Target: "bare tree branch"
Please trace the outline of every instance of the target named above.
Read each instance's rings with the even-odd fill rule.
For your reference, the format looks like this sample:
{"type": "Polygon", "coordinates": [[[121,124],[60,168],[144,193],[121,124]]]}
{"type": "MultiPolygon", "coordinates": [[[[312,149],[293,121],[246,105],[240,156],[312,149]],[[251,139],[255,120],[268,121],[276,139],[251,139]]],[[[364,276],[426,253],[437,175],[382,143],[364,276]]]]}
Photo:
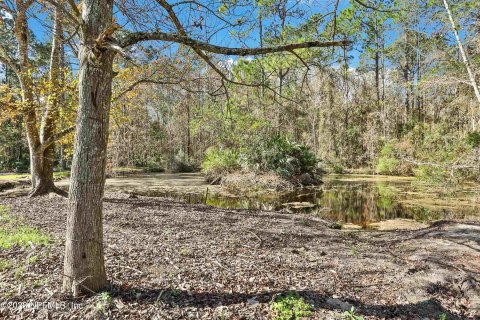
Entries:
{"type": "Polygon", "coordinates": [[[156,40],[173,42],[189,46],[198,49],[217,54],[242,56],[257,55],[282,52],[308,48],[317,48],[337,46],[346,46],[352,42],[348,40],[334,41],[311,41],[281,45],[277,46],[258,48],[230,48],[212,44],[185,36],[179,34],[167,33],[159,31],[152,32],[135,32],[125,35],[118,43],[123,47],[127,47],[142,41],[156,40]]]}
{"type": "MultiPolygon", "coordinates": [[[[81,16],[82,15],[78,16],[73,15],[70,11],[65,8],[62,2],[64,1],[54,0],[44,0],[59,9],[74,23],[80,25],[82,20],[81,21],[81,16]]],[[[70,3],[70,6],[74,7],[79,15],[79,13],[80,13],[74,3],[73,0],[72,0],[68,2],[72,2],[73,2],[73,5],[70,3]]]]}
{"type": "Polygon", "coordinates": [[[17,74],[20,72],[20,66],[9,56],[7,51],[5,47],[4,46],[0,44],[0,61],[6,64],[7,65],[17,74]]]}
{"type": "MultiPolygon", "coordinates": [[[[136,81],[135,81],[123,91],[113,98],[112,97],[112,102],[116,101],[122,97],[129,92],[133,90],[138,86],[142,84],[148,84],[171,85],[179,85],[185,82],[191,82],[201,80],[199,79],[178,80],[174,81],[165,80],[147,79],[141,79],[136,81]]],[[[181,86],[181,89],[191,93],[204,93],[208,94],[212,96],[217,96],[218,88],[212,92],[208,92],[199,90],[194,90],[181,86]]]]}
{"type": "MultiPolygon", "coordinates": [[[[361,6],[366,8],[369,9],[380,12],[389,13],[403,11],[401,10],[395,9],[388,10],[386,9],[381,9],[368,4],[367,3],[360,0],[353,0],[353,1],[361,6]]],[[[408,10],[403,10],[404,11],[410,11],[408,10]]]]}

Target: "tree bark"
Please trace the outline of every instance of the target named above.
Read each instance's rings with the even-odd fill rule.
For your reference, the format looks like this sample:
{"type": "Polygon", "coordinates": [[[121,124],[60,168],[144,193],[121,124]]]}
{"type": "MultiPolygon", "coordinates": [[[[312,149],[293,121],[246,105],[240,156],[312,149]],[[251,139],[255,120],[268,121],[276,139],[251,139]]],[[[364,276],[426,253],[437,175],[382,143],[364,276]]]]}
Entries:
{"type": "MultiPolygon", "coordinates": [[[[45,134],[40,134],[37,128],[37,116],[34,101],[34,86],[31,75],[31,67],[29,57],[29,33],[27,13],[27,9],[32,5],[33,1],[22,1],[18,0],[14,32],[17,41],[18,59],[19,60],[17,74],[21,89],[22,101],[25,110],[24,115],[27,139],[29,148],[30,158],[30,167],[32,191],[30,196],[36,196],[46,194],[52,191],[63,195],[67,194],[54,186],[53,179],[53,157],[54,147],[46,148],[42,148],[42,142],[47,141],[52,137],[54,128],[49,124],[53,122],[53,118],[47,117],[47,126],[43,126],[44,122],[42,119],[42,127],[47,128],[45,134]]],[[[57,18],[61,19],[61,15],[56,16],[56,28],[62,25],[57,23],[57,18]]],[[[54,48],[52,51],[52,58],[56,51],[54,38],[54,48]]],[[[59,45],[58,38],[57,45],[59,45]]]]}
{"type": "Polygon", "coordinates": [[[30,196],[37,196],[46,194],[53,192],[66,196],[66,192],[59,189],[54,185],[53,172],[55,152],[55,143],[50,141],[54,141],[53,137],[55,133],[56,125],[55,121],[58,117],[58,111],[60,104],[60,95],[58,92],[61,86],[60,79],[60,69],[63,41],[62,10],[55,8],[52,47],[50,62],[50,72],[49,76],[50,84],[53,90],[50,94],[50,99],[44,111],[40,127],[40,145],[35,151],[35,163],[33,164],[36,170],[32,170],[32,177],[34,172],[36,183],[32,188],[32,192],[30,196]],[[49,144],[42,148],[41,145],[49,144]]]}
{"type": "Polygon", "coordinates": [[[114,53],[108,50],[100,50],[95,40],[112,24],[113,0],[98,1],[94,0],[84,0],[83,4],[82,17],[84,22],[82,27],[79,56],[80,65],[79,72],[79,106],[72,167],[67,225],[63,289],[76,296],[81,292],[97,291],[105,287],[107,281],[104,263],[103,236],[103,220],[102,213],[105,178],[106,156],[109,122],[109,114],[111,101],[113,72],[112,68],[114,53]]]}
{"type": "Polygon", "coordinates": [[[458,33],[455,22],[451,13],[447,0],[443,0],[444,5],[449,19],[452,27],[452,30],[455,36],[461,56],[467,71],[472,88],[473,87],[475,95],[476,96],[479,108],[480,108],[480,90],[478,85],[469,60],[467,55],[465,51],[461,40],[458,33]]]}
{"type": "Polygon", "coordinates": [[[35,151],[40,145],[40,141],[37,129],[37,123],[34,105],[33,104],[33,85],[30,73],[30,66],[28,54],[29,42],[29,36],[28,23],[26,13],[28,6],[22,1],[17,1],[17,16],[15,19],[15,24],[14,31],[17,42],[17,45],[19,65],[18,76],[21,89],[22,101],[26,110],[25,115],[26,134],[30,153],[31,181],[33,190],[36,187],[37,183],[41,178],[41,165],[35,151]]]}

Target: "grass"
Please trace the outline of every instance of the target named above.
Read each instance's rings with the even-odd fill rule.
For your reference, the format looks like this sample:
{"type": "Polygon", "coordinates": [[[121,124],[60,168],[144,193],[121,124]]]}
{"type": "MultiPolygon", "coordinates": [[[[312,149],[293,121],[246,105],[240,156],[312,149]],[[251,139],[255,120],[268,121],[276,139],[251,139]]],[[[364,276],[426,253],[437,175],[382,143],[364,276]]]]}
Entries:
{"type": "Polygon", "coordinates": [[[290,294],[278,296],[271,304],[270,307],[273,313],[273,320],[297,320],[309,318],[313,313],[313,308],[310,304],[306,303],[304,299],[299,295],[295,293],[288,293],[290,294]]]}
{"type": "Polygon", "coordinates": [[[27,247],[31,245],[46,245],[49,240],[48,236],[37,229],[31,227],[20,225],[16,222],[14,218],[10,216],[7,208],[3,206],[0,206],[0,248],[5,249],[9,249],[16,246],[23,247],[27,247]]]}
{"type": "MultiPolygon", "coordinates": [[[[0,181],[14,181],[25,180],[29,180],[31,179],[31,175],[27,173],[12,173],[10,174],[0,174],[0,181]]],[[[54,179],[56,181],[66,178],[70,177],[70,171],[59,171],[53,173],[54,179]]]]}
{"type": "MultiPolygon", "coordinates": [[[[37,229],[23,225],[20,221],[11,216],[7,207],[0,205],[0,250],[13,248],[47,245],[49,241],[49,237],[37,229]]],[[[23,287],[31,285],[24,280],[27,270],[40,259],[38,255],[31,255],[31,252],[25,259],[15,255],[11,255],[4,259],[0,259],[0,273],[4,279],[9,279],[7,288],[18,287],[18,284],[23,287]]],[[[0,294],[0,298],[6,299],[16,295],[17,289],[6,289],[0,294]]],[[[32,288],[38,288],[41,284],[41,280],[36,280],[36,283],[32,284],[32,288]]]]}
{"type": "Polygon", "coordinates": [[[30,174],[3,174],[1,175],[0,176],[0,181],[16,181],[26,179],[30,179],[30,174]]]}
{"type": "Polygon", "coordinates": [[[12,262],[10,260],[6,259],[0,259],[0,272],[2,272],[12,267],[12,262]]]}
{"type": "Polygon", "coordinates": [[[180,296],[181,292],[179,289],[173,289],[170,291],[170,295],[173,297],[175,297],[175,298],[180,296]]]}

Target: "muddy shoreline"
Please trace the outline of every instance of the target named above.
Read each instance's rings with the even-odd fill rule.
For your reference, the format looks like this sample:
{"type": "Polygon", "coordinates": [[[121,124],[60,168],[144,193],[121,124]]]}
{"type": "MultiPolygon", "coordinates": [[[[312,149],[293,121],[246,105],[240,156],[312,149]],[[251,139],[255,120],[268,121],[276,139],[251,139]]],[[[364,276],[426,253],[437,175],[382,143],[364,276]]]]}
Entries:
{"type": "MultiPolygon", "coordinates": [[[[131,199],[127,194],[107,192],[104,207],[106,264],[111,285],[108,290],[114,299],[107,315],[112,319],[270,319],[269,303],[277,294],[295,291],[315,307],[313,319],[339,319],[344,309],[354,306],[357,313],[368,319],[436,319],[443,313],[450,319],[473,319],[480,316],[479,286],[480,244],[480,224],[459,220],[438,222],[425,229],[413,231],[371,232],[333,230],[322,220],[299,214],[288,215],[272,212],[221,209],[199,205],[191,205],[166,199],[142,197],[131,199]]],[[[0,272],[0,292],[4,301],[70,301],[60,292],[66,205],[66,199],[44,197],[36,199],[18,198],[0,198],[0,204],[10,207],[12,215],[51,235],[52,241],[48,247],[4,250],[0,253],[3,258],[13,259],[13,266],[20,265],[32,255],[38,256],[37,262],[27,267],[20,275],[15,276],[15,267],[0,272]]],[[[52,319],[100,319],[96,306],[98,295],[74,300],[80,308],[59,310],[24,310],[0,309],[0,318],[52,319]]]]}

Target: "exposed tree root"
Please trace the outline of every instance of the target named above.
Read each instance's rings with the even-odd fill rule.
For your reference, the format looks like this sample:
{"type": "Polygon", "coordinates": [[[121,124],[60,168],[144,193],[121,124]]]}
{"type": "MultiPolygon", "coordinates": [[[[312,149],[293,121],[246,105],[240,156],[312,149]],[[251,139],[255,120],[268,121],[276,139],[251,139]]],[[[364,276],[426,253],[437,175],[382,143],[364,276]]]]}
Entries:
{"type": "Polygon", "coordinates": [[[46,195],[50,193],[54,193],[59,195],[63,197],[68,197],[68,192],[65,191],[57,187],[52,183],[52,184],[39,185],[29,193],[28,197],[32,198],[35,197],[46,195]]]}

